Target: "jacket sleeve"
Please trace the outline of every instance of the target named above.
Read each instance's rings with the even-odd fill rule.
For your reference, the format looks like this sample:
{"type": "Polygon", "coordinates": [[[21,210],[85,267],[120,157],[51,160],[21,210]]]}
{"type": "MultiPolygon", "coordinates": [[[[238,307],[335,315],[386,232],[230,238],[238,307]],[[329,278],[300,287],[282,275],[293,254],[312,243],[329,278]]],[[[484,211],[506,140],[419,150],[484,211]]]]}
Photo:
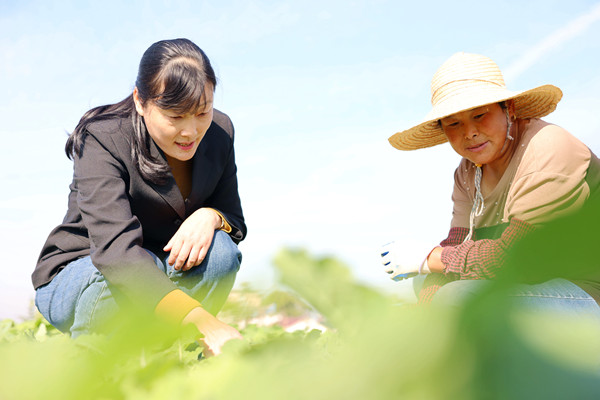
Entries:
{"type": "Polygon", "coordinates": [[[502,266],[506,258],[507,254],[515,243],[521,240],[530,232],[534,230],[534,227],[526,222],[515,218],[510,221],[509,226],[505,229],[500,238],[493,240],[489,239],[475,240],[470,240],[457,245],[444,247],[441,258],[442,262],[446,267],[445,271],[446,275],[452,274],[460,277],[460,279],[494,279],[502,266]]]}
{"type": "Polygon", "coordinates": [[[217,210],[226,218],[227,222],[231,227],[229,234],[235,243],[238,243],[246,237],[247,229],[244,218],[238,189],[237,168],[235,160],[234,139],[234,131],[233,125],[228,117],[224,114],[220,113],[219,123],[224,119],[228,123],[224,126],[228,129],[226,131],[229,136],[229,144],[223,172],[213,192],[206,201],[207,205],[217,210]]]}
{"type": "Polygon", "coordinates": [[[234,152],[232,148],[225,170],[219,181],[215,190],[206,202],[218,211],[224,216],[231,227],[229,234],[236,244],[245,238],[247,231],[242,211],[240,198],[238,188],[236,169],[234,158],[234,152]]]}
{"type": "Polygon", "coordinates": [[[133,304],[151,308],[155,308],[159,301],[176,287],[164,273],[158,269],[151,255],[143,247],[143,235],[140,221],[132,212],[128,192],[128,171],[118,149],[110,138],[104,137],[101,140],[91,134],[87,134],[80,155],[74,157],[74,186],[77,191],[77,204],[81,212],[83,221],[88,230],[90,242],[90,254],[93,263],[109,282],[117,300],[123,297],[133,304]]]}
{"type": "Polygon", "coordinates": [[[590,188],[586,178],[592,155],[588,147],[565,130],[555,125],[546,125],[531,140],[520,163],[507,197],[505,209],[507,220],[517,218],[536,226],[543,225],[549,221],[569,214],[581,207],[590,195],[590,188]]]}
{"type": "MultiPolygon", "coordinates": [[[[426,276],[421,289],[418,295],[418,304],[426,304],[430,303],[433,297],[443,285],[452,281],[460,279],[459,275],[451,273],[444,274],[442,273],[433,273],[426,276]]],[[[449,232],[448,237],[441,242],[439,246],[443,247],[456,246],[463,242],[467,236],[469,230],[466,228],[456,227],[452,227],[449,232]]]]}
{"type": "Polygon", "coordinates": [[[419,303],[429,303],[439,288],[445,284],[455,280],[464,279],[493,279],[502,267],[510,249],[527,234],[534,230],[534,226],[514,218],[499,238],[494,240],[488,239],[463,241],[468,233],[468,229],[452,227],[447,238],[440,243],[443,248],[441,259],[445,267],[444,273],[434,273],[427,276],[418,297],[419,303]]]}
{"type": "MultiPolygon", "coordinates": [[[[526,148],[509,189],[505,206],[505,219],[508,225],[499,238],[494,240],[486,239],[456,243],[444,248],[442,255],[442,261],[446,267],[446,273],[458,274],[461,279],[493,279],[503,264],[507,254],[513,245],[536,227],[580,208],[588,197],[590,190],[586,181],[586,174],[590,161],[591,153],[586,146],[563,129],[554,125],[547,124],[534,135],[526,148]]],[[[454,209],[460,208],[465,215],[469,208],[464,201],[469,196],[456,196],[461,192],[455,189],[463,181],[472,181],[457,175],[455,180],[454,201],[454,209]],[[457,207],[457,199],[462,202],[457,207]]],[[[466,226],[464,221],[459,225],[466,226]]]]}

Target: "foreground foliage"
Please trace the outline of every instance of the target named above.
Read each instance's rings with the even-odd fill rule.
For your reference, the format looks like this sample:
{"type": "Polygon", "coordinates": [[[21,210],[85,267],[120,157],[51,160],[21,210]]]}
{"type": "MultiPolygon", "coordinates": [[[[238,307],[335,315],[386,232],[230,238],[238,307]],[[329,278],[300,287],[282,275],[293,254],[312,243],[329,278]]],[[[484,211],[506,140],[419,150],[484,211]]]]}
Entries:
{"type": "Polygon", "coordinates": [[[249,322],[266,303],[246,293],[238,304],[229,304],[224,311],[231,320],[246,321],[241,328],[245,340],[228,343],[220,357],[198,360],[200,350],[194,340],[193,332],[168,332],[158,325],[131,324],[125,334],[109,336],[83,336],[73,340],[60,333],[40,319],[17,324],[11,321],[0,321],[0,399],[235,399],[488,399],[578,399],[597,398],[600,394],[600,324],[598,320],[564,315],[530,314],[506,302],[505,291],[517,279],[532,281],[549,278],[563,270],[567,262],[588,266],[596,261],[589,247],[591,231],[581,230],[581,223],[598,222],[597,210],[563,221],[533,236],[516,250],[505,275],[500,277],[497,285],[461,309],[451,310],[399,305],[393,298],[353,281],[348,269],[334,258],[314,258],[304,251],[283,249],[273,262],[280,273],[281,282],[294,292],[279,292],[269,299],[294,316],[317,310],[324,319],[326,330],[288,332],[278,325],[260,327],[249,322]],[[583,236],[571,244],[576,255],[560,258],[547,251],[552,239],[565,230],[583,236]],[[526,277],[522,277],[522,261],[526,254],[530,255],[526,277]]]}

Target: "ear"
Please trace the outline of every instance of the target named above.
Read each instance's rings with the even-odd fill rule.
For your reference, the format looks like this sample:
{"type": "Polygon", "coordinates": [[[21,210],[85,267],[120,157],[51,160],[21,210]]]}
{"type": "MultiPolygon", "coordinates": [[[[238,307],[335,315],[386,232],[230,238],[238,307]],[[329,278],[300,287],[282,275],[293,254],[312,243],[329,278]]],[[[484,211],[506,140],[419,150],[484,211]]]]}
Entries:
{"type": "Polygon", "coordinates": [[[135,87],[133,93],[133,98],[136,110],[140,116],[143,116],[144,114],[144,110],[141,101],[140,101],[137,87],[135,87]]]}
{"type": "Polygon", "coordinates": [[[516,118],[515,110],[515,106],[514,99],[510,99],[506,101],[505,104],[507,108],[510,119],[514,121],[516,118]]]}

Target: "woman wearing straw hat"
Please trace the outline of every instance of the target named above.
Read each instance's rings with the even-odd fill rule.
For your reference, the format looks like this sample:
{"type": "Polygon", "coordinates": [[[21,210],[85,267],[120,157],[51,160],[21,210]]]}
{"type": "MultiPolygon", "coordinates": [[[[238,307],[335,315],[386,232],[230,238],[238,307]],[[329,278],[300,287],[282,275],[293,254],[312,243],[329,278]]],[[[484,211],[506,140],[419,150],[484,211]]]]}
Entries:
{"type": "MultiPolygon", "coordinates": [[[[400,150],[412,150],[434,146],[448,141],[454,150],[463,157],[456,171],[453,193],[453,213],[449,235],[438,247],[426,249],[419,260],[409,260],[400,242],[385,245],[381,253],[386,272],[396,281],[420,274],[428,274],[419,295],[419,302],[451,303],[477,291],[489,279],[494,279],[512,245],[538,226],[579,209],[593,195],[600,193],[600,162],[590,149],[565,130],[538,119],[553,112],[562,96],[561,90],[553,85],[545,85],[528,90],[515,92],[507,90],[499,67],[489,58],[477,54],[457,53],[447,60],[436,72],[431,83],[432,109],[421,124],[390,136],[390,144],[400,150]]],[[[591,281],[581,284],[559,278],[537,285],[528,285],[527,291],[538,301],[549,286],[560,295],[564,307],[576,307],[600,314],[600,283],[591,281]]]]}

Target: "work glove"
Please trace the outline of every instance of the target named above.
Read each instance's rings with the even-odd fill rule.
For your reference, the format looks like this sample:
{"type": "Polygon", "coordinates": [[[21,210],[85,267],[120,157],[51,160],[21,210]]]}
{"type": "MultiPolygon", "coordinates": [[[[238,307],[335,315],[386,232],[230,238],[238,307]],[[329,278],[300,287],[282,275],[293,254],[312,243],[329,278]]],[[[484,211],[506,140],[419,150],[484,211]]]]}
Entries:
{"type": "Polygon", "coordinates": [[[433,248],[420,246],[413,243],[408,243],[392,242],[382,246],[380,253],[385,272],[390,275],[391,279],[395,281],[399,281],[413,277],[419,274],[427,274],[431,272],[427,263],[427,258],[433,248]]]}

